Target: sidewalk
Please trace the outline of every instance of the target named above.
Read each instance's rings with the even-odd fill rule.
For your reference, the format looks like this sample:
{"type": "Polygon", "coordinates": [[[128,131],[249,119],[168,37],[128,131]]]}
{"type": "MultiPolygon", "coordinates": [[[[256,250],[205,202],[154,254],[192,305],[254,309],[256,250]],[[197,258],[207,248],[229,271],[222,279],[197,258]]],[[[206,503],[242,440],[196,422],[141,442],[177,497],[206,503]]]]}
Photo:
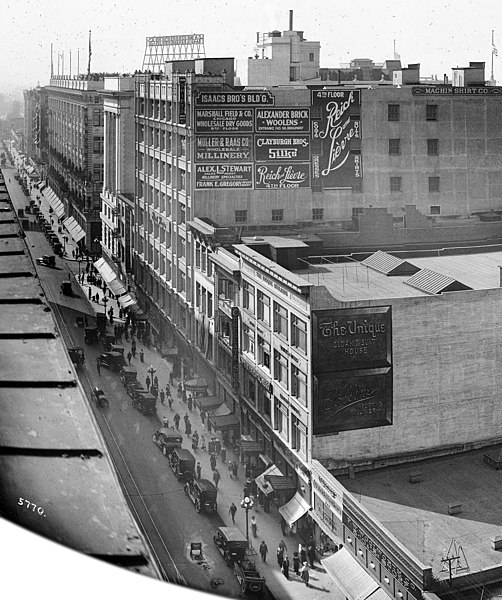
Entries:
{"type": "MultiPolygon", "coordinates": [[[[296,599],[301,600],[311,600],[330,597],[339,600],[344,600],[344,594],[340,591],[321,565],[316,561],[314,569],[310,569],[310,585],[308,589],[292,569],[293,552],[298,549],[300,538],[295,534],[282,535],[277,511],[266,513],[256,504],[249,512],[249,520],[254,514],[258,525],[258,535],[256,539],[251,537],[252,546],[256,552],[254,559],[261,574],[266,577],[267,586],[276,600],[296,599]],[[286,579],[279,569],[276,559],[276,550],[281,539],[285,542],[290,562],[290,580],[286,579]],[[266,542],[268,549],[267,563],[263,564],[257,550],[262,540],[266,542]]],[[[188,413],[192,426],[192,432],[197,431],[200,437],[204,434],[207,444],[212,437],[219,437],[217,432],[210,434],[202,423],[198,408],[188,412],[188,406],[176,397],[179,379],[175,379],[171,389],[173,396],[173,404],[171,410],[166,399],[165,405],[157,401],[157,411],[159,419],[167,418],[170,426],[174,427],[173,418],[177,411],[181,418],[180,431],[183,435],[183,447],[189,449],[201,463],[202,477],[212,481],[212,472],[210,466],[209,453],[200,449],[194,452],[191,446],[191,437],[184,434],[183,416],[188,413]]],[[[238,479],[229,477],[227,466],[229,460],[238,461],[238,456],[228,449],[225,465],[218,456],[217,467],[221,476],[218,489],[218,512],[226,526],[233,526],[229,508],[233,501],[237,507],[235,523],[244,534],[246,530],[245,510],[240,507],[245,479],[243,465],[239,464],[238,479]]],[[[159,389],[165,388],[172,370],[172,364],[160,356],[154,349],[148,348],[137,339],[137,357],[131,359],[131,365],[138,370],[138,380],[144,384],[150,366],[154,366],[159,382],[159,389]],[[144,362],[139,361],[139,349],[144,350],[144,362]]],[[[130,348],[130,342],[123,339],[126,355],[130,348]]],[[[92,294],[103,291],[92,285],[92,294]]],[[[88,284],[81,285],[87,295],[88,284]]],[[[70,261],[73,267],[75,261],[70,261]]]]}

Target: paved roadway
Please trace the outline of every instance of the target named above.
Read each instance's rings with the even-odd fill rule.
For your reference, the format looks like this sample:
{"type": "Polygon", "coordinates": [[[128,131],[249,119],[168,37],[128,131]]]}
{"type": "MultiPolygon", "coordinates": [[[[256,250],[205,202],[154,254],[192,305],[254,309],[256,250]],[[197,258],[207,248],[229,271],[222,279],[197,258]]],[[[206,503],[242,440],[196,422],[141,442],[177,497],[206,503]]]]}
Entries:
{"type": "MultiPolygon", "coordinates": [[[[68,347],[85,346],[86,364],[80,374],[80,380],[89,399],[92,387],[97,386],[104,390],[110,401],[108,409],[98,409],[93,403],[89,403],[106,441],[126,495],[169,580],[182,582],[196,589],[211,591],[211,579],[222,579],[223,583],[212,592],[229,597],[240,597],[240,588],[234,574],[226,565],[212,541],[215,529],[223,523],[218,515],[212,517],[197,513],[170,469],[167,460],[152,442],[152,434],[161,425],[157,417],[145,417],[133,408],[118,376],[103,368],[99,377],[96,368],[96,358],[102,349],[84,345],[83,330],[76,326],[76,316],[82,312],[92,314],[92,308],[75,282],[75,296],[67,297],[60,294],[60,282],[68,278],[69,270],[64,259],[56,258],[56,269],[36,265],[43,289],[51,305],[68,347]],[[202,541],[204,561],[198,565],[189,558],[190,541],[202,541]]],[[[26,239],[33,258],[46,254],[52,254],[52,250],[43,233],[36,231],[26,231],[26,239]]],[[[21,209],[26,203],[26,199],[13,177],[14,170],[4,169],[4,173],[14,206],[21,209]]]]}

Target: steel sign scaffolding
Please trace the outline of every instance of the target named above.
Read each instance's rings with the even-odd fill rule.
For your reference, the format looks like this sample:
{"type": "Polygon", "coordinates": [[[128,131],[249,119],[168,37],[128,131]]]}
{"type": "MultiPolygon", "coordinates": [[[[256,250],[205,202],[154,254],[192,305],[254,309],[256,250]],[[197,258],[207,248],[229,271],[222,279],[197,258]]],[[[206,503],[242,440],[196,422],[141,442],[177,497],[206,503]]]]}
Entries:
{"type": "Polygon", "coordinates": [[[205,57],[204,34],[189,34],[187,35],[161,36],[147,37],[142,70],[149,70],[153,72],[157,72],[161,70],[165,62],[173,60],[187,60],[205,57]]]}

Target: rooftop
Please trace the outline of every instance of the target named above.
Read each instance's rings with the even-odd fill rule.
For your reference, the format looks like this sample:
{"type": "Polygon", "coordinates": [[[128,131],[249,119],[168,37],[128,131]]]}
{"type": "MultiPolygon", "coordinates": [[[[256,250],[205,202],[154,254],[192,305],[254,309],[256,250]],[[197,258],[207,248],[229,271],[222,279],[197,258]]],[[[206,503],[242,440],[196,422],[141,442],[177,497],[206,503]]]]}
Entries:
{"type": "MultiPolygon", "coordinates": [[[[500,489],[502,485],[502,471],[495,470],[482,460],[487,448],[481,450],[370,472],[357,473],[355,478],[339,477],[341,482],[366,509],[423,563],[432,566],[433,574],[442,579],[448,578],[448,570],[442,570],[441,558],[445,557],[452,540],[456,540],[462,547],[469,569],[458,571],[459,575],[471,573],[500,564],[501,559],[500,552],[492,549],[491,538],[501,534],[502,508],[500,501],[500,489]],[[409,474],[420,470],[423,480],[418,483],[409,483],[409,474]],[[448,505],[461,503],[461,514],[448,515],[448,505]]],[[[489,449],[499,451],[500,446],[489,449]]]]}

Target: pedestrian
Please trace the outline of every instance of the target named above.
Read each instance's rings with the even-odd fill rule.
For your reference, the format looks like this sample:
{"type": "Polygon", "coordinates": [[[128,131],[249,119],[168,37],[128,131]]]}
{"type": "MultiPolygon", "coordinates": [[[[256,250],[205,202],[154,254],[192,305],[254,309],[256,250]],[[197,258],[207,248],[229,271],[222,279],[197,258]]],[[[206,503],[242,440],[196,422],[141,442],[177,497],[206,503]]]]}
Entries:
{"type": "Polygon", "coordinates": [[[151,380],[149,376],[150,375],[147,375],[145,380],[147,391],[151,390],[150,389],[151,380]]]}
{"type": "Polygon", "coordinates": [[[307,553],[306,548],[304,544],[300,544],[300,561],[302,564],[306,563],[307,559],[307,553]]]}
{"type": "Polygon", "coordinates": [[[97,371],[99,376],[101,373],[101,363],[99,358],[98,356],[96,363],[97,371]]]}
{"type": "Polygon", "coordinates": [[[169,375],[169,381],[170,385],[174,385],[174,377],[172,371],[171,371],[169,375]]]}
{"type": "Polygon", "coordinates": [[[189,395],[187,401],[188,410],[191,411],[192,411],[192,397],[193,396],[189,395]]]}
{"type": "MultiPolygon", "coordinates": [[[[237,511],[237,508],[234,502],[233,501],[229,509],[229,514],[231,515],[233,524],[235,525],[235,515],[237,511]]],[[[260,550],[261,552],[261,547],[260,550]]]]}
{"type": "Polygon", "coordinates": [[[169,407],[172,411],[172,407],[173,401],[172,397],[169,393],[168,398],[169,407]]]}
{"type": "Polygon", "coordinates": [[[228,465],[228,473],[230,478],[232,479],[233,473],[233,464],[232,460],[229,460],[228,465]]]}
{"type": "Polygon", "coordinates": [[[137,346],[133,345],[131,347],[131,352],[133,357],[136,358],[136,347],[137,346]]]}
{"type": "MultiPolygon", "coordinates": [[[[75,251],[76,250],[72,249],[72,257],[75,258],[75,251]]],[[[51,222],[52,224],[52,219],[51,222]]]]}
{"type": "Polygon", "coordinates": [[[188,413],[185,413],[184,418],[185,426],[188,423],[189,419],[188,413]]]}
{"type": "Polygon", "coordinates": [[[165,393],[163,389],[161,389],[160,392],[160,398],[161,404],[164,404],[165,402],[165,393]]]}
{"type": "Polygon", "coordinates": [[[155,374],[154,379],[154,384],[158,389],[158,378],[155,374]]]}
{"type": "Polygon", "coordinates": [[[280,522],[281,530],[283,535],[286,536],[287,534],[286,530],[287,524],[284,518],[281,516],[280,522]]]}
{"type": "Polygon", "coordinates": [[[191,422],[188,420],[186,423],[186,428],[185,426],[186,431],[186,435],[189,436],[191,435],[191,422]]]}
{"type": "Polygon", "coordinates": [[[179,428],[180,416],[177,412],[174,416],[174,420],[175,426],[178,431],[179,428]]]}
{"type": "Polygon", "coordinates": [[[293,557],[293,568],[296,575],[299,575],[300,573],[300,561],[299,556],[297,551],[295,551],[293,557]]]}
{"type": "Polygon", "coordinates": [[[192,448],[195,452],[197,450],[198,444],[198,435],[196,431],[192,434],[192,448]]]}
{"type": "Polygon", "coordinates": [[[206,414],[205,412],[202,408],[200,411],[200,416],[203,426],[205,423],[206,414]]]}
{"type": "Polygon", "coordinates": [[[315,550],[315,545],[311,542],[310,542],[307,549],[307,555],[310,563],[310,567],[312,568],[314,567],[315,555],[316,555],[315,550]]]}
{"type": "Polygon", "coordinates": [[[95,298],[96,303],[100,304],[99,303],[100,299],[99,293],[96,293],[95,298]]]}
{"type": "Polygon", "coordinates": [[[266,563],[266,558],[268,551],[268,547],[264,540],[263,540],[260,545],[259,550],[262,560],[263,563],[266,563]]]}
{"type": "Polygon", "coordinates": [[[197,474],[197,479],[201,479],[201,466],[200,462],[197,462],[196,470],[197,474]]]}
{"type": "Polygon", "coordinates": [[[218,488],[218,485],[221,478],[221,476],[217,468],[215,468],[213,474],[213,481],[216,488],[218,488]]]}
{"type": "Polygon", "coordinates": [[[144,362],[144,352],[143,348],[141,348],[139,353],[140,357],[140,360],[143,364],[144,362]]]}
{"type": "Polygon", "coordinates": [[[89,285],[88,292],[88,297],[89,301],[91,299],[92,289],[89,285]]]}
{"type": "Polygon", "coordinates": [[[254,539],[255,538],[257,537],[257,526],[256,517],[253,515],[251,518],[251,528],[254,539]]]}
{"type": "Polygon", "coordinates": [[[211,471],[212,469],[213,473],[216,468],[216,455],[212,452],[210,457],[210,461],[211,471]]]}
{"type": "Polygon", "coordinates": [[[284,556],[284,551],[282,547],[282,546],[279,545],[277,551],[277,560],[279,568],[282,569],[283,558],[284,556]]]}
{"type": "Polygon", "coordinates": [[[201,435],[201,449],[205,451],[206,449],[206,439],[204,435],[201,435]]]}
{"type": "Polygon", "coordinates": [[[226,462],[226,448],[222,448],[221,451],[220,456],[223,464],[227,463],[226,462]]]}
{"type": "Polygon", "coordinates": [[[177,393],[178,399],[182,396],[182,392],[183,390],[181,382],[178,384],[177,393]]]}
{"type": "Polygon", "coordinates": [[[287,555],[286,555],[283,560],[282,567],[282,571],[286,579],[289,579],[289,560],[287,555]]]}
{"type": "Polygon", "coordinates": [[[233,465],[232,472],[233,475],[237,480],[238,476],[238,465],[237,461],[233,461],[233,465]]]}
{"type": "Polygon", "coordinates": [[[163,425],[163,427],[168,428],[169,428],[169,422],[167,418],[167,417],[164,416],[162,419],[163,425]]]}
{"type": "Polygon", "coordinates": [[[309,587],[309,580],[310,576],[308,567],[307,562],[303,562],[303,565],[300,571],[300,576],[301,578],[304,582],[307,587],[309,587]]]}
{"type": "Polygon", "coordinates": [[[127,356],[129,364],[130,366],[131,362],[132,354],[130,350],[129,350],[127,354],[127,356]]]}

